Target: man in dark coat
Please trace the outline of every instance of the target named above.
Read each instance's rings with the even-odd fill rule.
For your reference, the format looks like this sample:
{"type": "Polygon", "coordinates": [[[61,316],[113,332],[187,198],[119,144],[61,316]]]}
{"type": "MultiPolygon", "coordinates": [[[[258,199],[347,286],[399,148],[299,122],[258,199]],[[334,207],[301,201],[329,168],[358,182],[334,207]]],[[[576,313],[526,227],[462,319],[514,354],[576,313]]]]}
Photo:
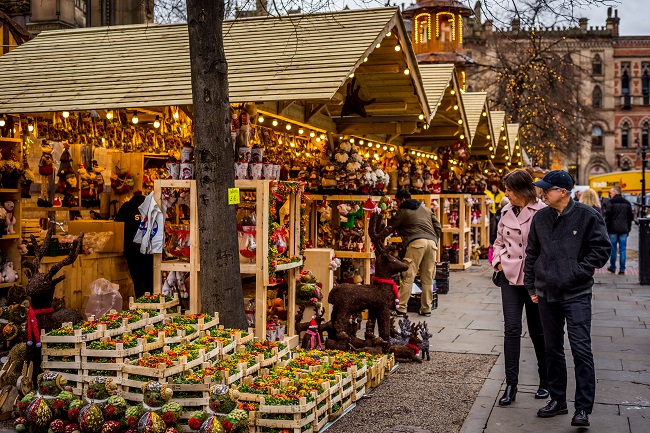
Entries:
{"type": "Polygon", "coordinates": [[[569,197],[576,181],[566,172],[557,169],[533,184],[543,189],[543,201],[549,206],[537,212],[532,221],[526,252],[524,272],[524,283],[533,301],[538,303],[545,340],[550,400],[546,406],[538,410],[538,416],[545,418],[568,413],[566,398],[567,374],[564,346],[564,328],[565,320],[575,367],[575,412],[571,422],[571,426],[589,426],[588,415],[592,412],[595,396],[595,374],[590,334],[591,328],[591,302],[594,270],[606,264],[611,248],[603,218],[594,208],[575,201],[569,197]]]}
{"type": "Polygon", "coordinates": [[[132,280],[133,280],[135,297],[143,296],[145,292],[153,293],[153,255],[148,255],[140,253],[140,244],[133,242],[133,240],[140,224],[141,216],[138,207],[144,202],[145,198],[140,192],[136,192],[131,199],[123,204],[120,208],[115,218],[116,221],[124,222],[124,253],[132,280]]]}
{"type": "Polygon", "coordinates": [[[610,198],[609,203],[605,211],[605,218],[610,241],[612,246],[610,257],[610,265],[607,270],[612,273],[616,273],[616,267],[617,247],[620,252],[620,257],[619,274],[625,274],[627,238],[632,226],[634,218],[631,203],[621,195],[623,190],[618,186],[613,186],[609,192],[610,198]]]}
{"type": "Polygon", "coordinates": [[[436,253],[442,232],[441,225],[432,212],[418,201],[413,199],[408,191],[400,190],[395,195],[399,210],[395,217],[390,220],[388,224],[398,232],[406,249],[403,261],[409,265],[409,269],[402,273],[402,280],[399,290],[399,306],[396,314],[402,317],[406,316],[408,302],[415,278],[419,273],[422,285],[421,306],[419,311],[420,315],[427,316],[431,314],[433,295],[433,287],[436,271],[436,253]]]}

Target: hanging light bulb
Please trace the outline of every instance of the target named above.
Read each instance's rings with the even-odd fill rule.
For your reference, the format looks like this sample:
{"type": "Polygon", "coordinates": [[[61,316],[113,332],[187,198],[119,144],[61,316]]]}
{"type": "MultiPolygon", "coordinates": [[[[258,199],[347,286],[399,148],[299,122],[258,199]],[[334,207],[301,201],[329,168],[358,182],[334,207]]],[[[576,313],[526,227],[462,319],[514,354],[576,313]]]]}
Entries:
{"type": "Polygon", "coordinates": [[[415,155],[416,153],[413,149],[411,152],[412,155],[415,155]]]}
{"type": "Polygon", "coordinates": [[[160,124],[159,115],[156,115],[153,125],[156,129],[160,127],[160,124]]]}
{"type": "Polygon", "coordinates": [[[377,43],[376,46],[376,48],[380,48],[381,47],[381,43],[377,43]]]}
{"type": "Polygon", "coordinates": [[[493,159],[495,158],[495,155],[491,155],[490,158],[493,159]]]}
{"type": "Polygon", "coordinates": [[[274,126],[277,126],[278,124],[278,122],[275,118],[272,122],[273,127],[274,126]]]}
{"type": "Polygon", "coordinates": [[[492,137],[489,135],[490,134],[486,135],[486,139],[488,139],[488,140],[492,137]]]}
{"type": "Polygon", "coordinates": [[[177,120],[179,119],[179,111],[177,110],[173,112],[173,118],[177,120]]]}
{"type": "Polygon", "coordinates": [[[321,140],[325,140],[326,137],[325,134],[321,134],[320,137],[321,140]]]}
{"type": "Polygon", "coordinates": [[[436,155],[433,156],[434,161],[438,159],[438,156],[436,155]]]}
{"type": "Polygon", "coordinates": [[[417,152],[416,156],[419,156],[417,157],[421,156],[421,153],[420,152],[417,152]]]}
{"type": "Polygon", "coordinates": [[[352,137],[350,137],[349,141],[352,143],[356,142],[354,141],[356,140],[352,137]]]}
{"type": "Polygon", "coordinates": [[[315,133],[314,131],[311,131],[309,135],[310,135],[311,138],[314,138],[316,134],[315,133]]]}
{"type": "Polygon", "coordinates": [[[359,142],[360,145],[363,145],[364,144],[364,140],[362,139],[360,139],[359,142]]]}
{"type": "Polygon", "coordinates": [[[29,132],[33,132],[34,130],[34,126],[32,122],[30,121],[28,124],[28,130],[29,132]]]}
{"type": "Polygon", "coordinates": [[[375,152],[374,157],[377,161],[379,159],[379,155],[376,153],[375,152]]]}
{"type": "Polygon", "coordinates": [[[136,110],[135,112],[134,110],[131,120],[133,124],[137,124],[139,121],[138,115],[136,110]]]}
{"type": "Polygon", "coordinates": [[[378,142],[376,145],[376,148],[380,148],[381,146],[378,142]]]}
{"type": "Polygon", "coordinates": [[[322,142],[321,141],[320,137],[316,137],[315,141],[318,143],[318,142],[322,142]]]}
{"type": "Polygon", "coordinates": [[[62,117],[66,119],[69,117],[70,113],[67,111],[63,111],[62,113],[62,117]]]}
{"type": "Polygon", "coordinates": [[[367,145],[368,147],[372,147],[372,143],[370,142],[368,142],[367,145]]]}
{"type": "Polygon", "coordinates": [[[368,57],[364,57],[364,58],[363,62],[367,62],[368,61],[368,57]]]}
{"type": "Polygon", "coordinates": [[[303,128],[299,128],[298,130],[298,134],[301,135],[304,133],[304,129],[303,128]]]}
{"type": "Polygon", "coordinates": [[[457,123],[460,124],[464,123],[463,122],[462,119],[459,119],[457,123]]]}
{"type": "Polygon", "coordinates": [[[453,108],[454,110],[458,110],[458,105],[454,105],[453,108]]]}
{"type": "Polygon", "coordinates": [[[418,116],[419,120],[423,120],[424,119],[424,115],[422,114],[421,114],[418,116]]]}
{"type": "Polygon", "coordinates": [[[409,75],[410,74],[410,70],[408,68],[403,71],[403,72],[405,75],[409,75]]]}
{"type": "Polygon", "coordinates": [[[393,33],[389,31],[386,35],[386,37],[390,37],[392,34],[393,33]]]}
{"type": "Polygon", "coordinates": [[[395,151],[394,150],[394,148],[392,145],[389,150],[391,152],[395,151]]]}
{"type": "Polygon", "coordinates": [[[483,117],[486,117],[487,115],[488,114],[484,111],[482,114],[483,117]]]}
{"type": "Polygon", "coordinates": [[[493,151],[493,147],[491,145],[489,148],[489,151],[493,151]]]}
{"type": "Polygon", "coordinates": [[[401,49],[400,45],[396,45],[394,49],[395,49],[395,51],[399,52],[401,49]]]}
{"type": "Polygon", "coordinates": [[[460,134],[460,138],[462,141],[465,137],[464,134],[460,134]]]}
{"type": "Polygon", "coordinates": [[[6,124],[6,120],[4,114],[1,118],[0,116],[0,127],[4,127],[6,124]]]}
{"type": "Polygon", "coordinates": [[[292,127],[291,124],[287,123],[285,127],[287,130],[291,130],[292,127]]]}
{"type": "Polygon", "coordinates": [[[369,158],[370,156],[371,155],[367,152],[365,155],[366,158],[369,158]]]}
{"type": "Polygon", "coordinates": [[[383,149],[385,152],[387,150],[387,146],[383,146],[382,150],[383,149]]]}
{"type": "Polygon", "coordinates": [[[258,118],[258,123],[262,123],[264,122],[264,118],[263,115],[259,115],[258,118]]]}
{"type": "Polygon", "coordinates": [[[451,95],[455,95],[455,91],[453,88],[450,92],[451,95]]]}
{"type": "Polygon", "coordinates": [[[106,114],[106,118],[107,120],[111,120],[113,117],[113,111],[107,111],[106,114]]]}
{"type": "Polygon", "coordinates": [[[354,77],[354,73],[350,73],[349,76],[349,78],[353,78],[354,77]]]}
{"type": "Polygon", "coordinates": [[[294,142],[290,142],[290,147],[295,147],[295,143],[294,142]]]}

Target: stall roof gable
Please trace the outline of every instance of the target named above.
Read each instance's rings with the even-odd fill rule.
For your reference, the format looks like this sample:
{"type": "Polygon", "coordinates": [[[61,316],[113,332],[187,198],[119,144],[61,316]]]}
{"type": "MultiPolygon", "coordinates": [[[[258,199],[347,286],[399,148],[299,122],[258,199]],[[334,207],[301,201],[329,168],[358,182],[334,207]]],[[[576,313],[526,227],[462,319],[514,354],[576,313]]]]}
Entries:
{"type": "Polygon", "coordinates": [[[461,94],[461,97],[467,118],[468,126],[471,138],[471,142],[473,142],[477,132],[484,111],[486,107],[487,93],[485,92],[473,92],[461,94]]]}
{"type": "MultiPolygon", "coordinates": [[[[189,56],[189,44],[186,24],[166,25],[141,25],[61,30],[41,33],[38,37],[0,58],[0,79],[3,83],[3,91],[0,97],[0,111],[8,113],[117,108],[192,104],[192,95],[189,56]]],[[[230,100],[234,102],[254,101],[331,100],[375,43],[402,20],[397,7],[285,16],[277,18],[259,17],[226,21],[223,28],[225,52],[228,61],[230,100]]],[[[406,57],[415,62],[412,50],[405,50],[406,57]]],[[[419,76],[415,80],[415,88],[419,83],[419,76]]]]}
{"type": "Polygon", "coordinates": [[[518,142],[518,138],[519,124],[517,123],[508,123],[507,127],[509,146],[509,154],[512,156],[515,152],[515,146],[518,142]]]}
{"type": "Polygon", "coordinates": [[[458,92],[457,85],[454,79],[455,73],[455,69],[453,64],[419,64],[420,73],[424,87],[424,91],[429,104],[430,116],[434,117],[437,111],[438,105],[443,99],[446,90],[450,83],[454,85],[454,89],[458,92]]]}

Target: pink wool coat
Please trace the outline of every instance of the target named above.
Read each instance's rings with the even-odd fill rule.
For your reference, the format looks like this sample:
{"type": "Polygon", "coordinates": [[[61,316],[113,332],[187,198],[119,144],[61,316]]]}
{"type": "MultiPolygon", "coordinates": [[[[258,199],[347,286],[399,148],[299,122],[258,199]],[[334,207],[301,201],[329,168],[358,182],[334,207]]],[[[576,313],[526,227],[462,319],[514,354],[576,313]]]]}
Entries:
{"type": "Polygon", "coordinates": [[[539,200],[535,203],[530,203],[521,210],[518,216],[515,215],[511,204],[507,204],[502,210],[502,215],[499,223],[497,236],[493,246],[493,265],[496,270],[500,262],[505,276],[511,285],[515,285],[520,286],[524,284],[524,274],[523,272],[528,236],[533,217],[536,212],[547,206],[539,200]]]}

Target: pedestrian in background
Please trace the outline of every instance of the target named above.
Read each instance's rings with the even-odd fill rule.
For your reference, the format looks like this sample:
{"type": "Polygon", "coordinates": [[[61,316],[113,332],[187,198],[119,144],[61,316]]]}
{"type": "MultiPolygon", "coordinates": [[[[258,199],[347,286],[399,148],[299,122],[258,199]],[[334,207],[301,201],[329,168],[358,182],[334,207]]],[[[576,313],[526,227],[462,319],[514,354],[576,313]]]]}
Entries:
{"type": "Polygon", "coordinates": [[[500,406],[510,405],[516,398],[518,381],[522,326],[522,313],[525,306],[529,334],[533,344],[537,361],[539,386],[534,398],[543,399],[549,397],[545,353],[544,337],[537,304],[533,302],[524,286],[524,259],[530,225],[535,214],[547,206],[538,200],[531,175],[524,170],[519,169],[505,175],[503,181],[509,203],[503,207],[494,244],[494,267],[496,271],[501,271],[500,280],[504,320],[504,348],[506,383],[506,389],[499,402],[500,406]]]}
{"type": "Polygon", "coordinates": [[[488,250],[488,259],[489,263],[492,263],[493,249],[492,240],[496,238],[496,233],[498,222],[495,222],[495,218],[498,212],[496,211],[500,211],[499,207],[502,199],[505,198],[505,194],[499,190],[498,184],[493,184],[488,187],[484,192],[484,193],[492,202],[489,208],[490,213],[489,215],[490,219],[489,230],[489,238],[490,242],[488,250]]]}
{"type": "Polygon", "coordinates": [[[592,189],[587,189],[582,192],[580,202],[588,206],[592,207],[596,210],[603,216],[603,212],[599,198],[596,192],[592,189]]]}
{"type": "Polygon", "coordinates": [[[411,199],[411,194],[406,190],[399,190],[394,197],[399,209],[397,213],[387,224],[398,232],[406,249],[405,255],[402,261],[409,265],[409,269],[402,273],[402,279],[399,291],[399,305],[396,315],[402,317],[407,316],[407,306],[415,278],[419,274],[422,285],[421,304],[419,314],[423,316],[431,316],[433,296],[433,286],[436,270],[436,254],[438,247],[438,242],[442,234],[442,229],[441,225],[432,212],[417,200],[411,199]]]}
{"type": "Polygon", "coordinates": [[[588,415],[593,411],[595,395],[595,374],[590,334],[591,330],[593,277],[595,270],[605,265],[611,249],[604,220],[595,209],[582,203],[576,202],[569,195],[576,182],[567,172],[556,170],[550,172],[541,180],[533,183],[543,189],[544,202],[549,206],[537,212],[532,221],[526,251],[524,283],[533,301],[538,303],[545,341],[549,391],[551,399],[546,406],[538,410],[538,416],[545,418],[568,413],[566,398],[567,380],[567,371],[564,347],[564,331],[565,321],[575,367],[575,410],[571,426],[590,426],[588,415]]]}
{"type": "Polygon", "coordinates": [[[621,194],[623,192],[619,186],[613,186],[609,192],[610,198],[609,203],[606,209],[605,218],[611,246],[610,265],[607,270],[611,273],[616,273],[616,268],[617,248],[620,252],[619,267],[619,274],[624,275],[626,267],[626,252],[628,235],[631,230],[632,224],[634,217],[631,205],[621,194]]]}

